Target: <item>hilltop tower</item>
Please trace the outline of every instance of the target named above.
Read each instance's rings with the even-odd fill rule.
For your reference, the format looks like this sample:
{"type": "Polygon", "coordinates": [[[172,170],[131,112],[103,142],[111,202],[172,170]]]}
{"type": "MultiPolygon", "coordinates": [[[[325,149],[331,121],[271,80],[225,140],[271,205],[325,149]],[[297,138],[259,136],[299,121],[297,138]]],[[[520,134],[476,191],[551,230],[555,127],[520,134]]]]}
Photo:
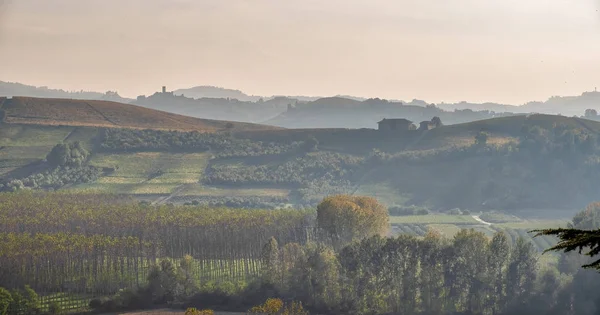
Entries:
{"type": "Polygon", "coordinates": [[[166,93],[166,86],[162,86],[162,93],[166,93]]]}

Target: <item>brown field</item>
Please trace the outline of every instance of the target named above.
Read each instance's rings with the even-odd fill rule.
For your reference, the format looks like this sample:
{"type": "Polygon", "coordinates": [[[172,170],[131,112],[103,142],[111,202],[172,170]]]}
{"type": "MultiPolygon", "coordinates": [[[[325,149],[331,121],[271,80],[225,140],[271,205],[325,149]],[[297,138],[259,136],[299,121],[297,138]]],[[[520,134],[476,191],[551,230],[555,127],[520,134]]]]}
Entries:
{"type": "Polygon", "coordinates": [[[283,129],[275,127],[255,124],[202,119],[179,115],[128,104],[104,101],[18,97],[4,100],[1,107],[6,113],[5,121],[11,123],[45,125],[57,125],[130,128],[146,129],[191,130],[210,132],[229,129],[238,130],[244,130],[283,129]]]}

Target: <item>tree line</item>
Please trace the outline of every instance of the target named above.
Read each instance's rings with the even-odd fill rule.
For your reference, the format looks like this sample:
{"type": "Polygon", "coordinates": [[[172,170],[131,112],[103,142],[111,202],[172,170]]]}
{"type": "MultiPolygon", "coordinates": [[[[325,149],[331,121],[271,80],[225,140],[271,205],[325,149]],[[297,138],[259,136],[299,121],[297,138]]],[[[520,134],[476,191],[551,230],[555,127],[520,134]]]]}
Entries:
{"type": "Polygon", "coordinates": [[[303,150],[306,145],[302,142],[281,143],[257,141],[237,138],[227,132],[205,133],[194,131],[189,132],[157,130],[146,130],[107,128],[99,131],[99,150],[107,152],[144,152],[148,151],[157,152],[204,152],[211,151],[217,158],[234,157],[245,157],[277,155],[303,150]]]}

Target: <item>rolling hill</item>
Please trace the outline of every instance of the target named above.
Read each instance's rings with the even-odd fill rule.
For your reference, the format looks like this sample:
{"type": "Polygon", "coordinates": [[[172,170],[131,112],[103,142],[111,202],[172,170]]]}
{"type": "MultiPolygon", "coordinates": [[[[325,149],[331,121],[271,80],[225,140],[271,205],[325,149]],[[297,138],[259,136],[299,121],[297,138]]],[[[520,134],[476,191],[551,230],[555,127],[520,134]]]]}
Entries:
{"type": "Polygon", "coordinates": [[[446,126],[424,131],[381,132],[373,129],[278,129],[255,125],[238,124],[227,133],[203,133],[171,132],[167,129],[186,131],[195,130],[216,131],[226,129],[228,122],[200,120],[117,103],[14,98],[5,99],[2,106],[8,123],[0,124],[0,179],[7,181],[23,179],[24,184],[32,183],[27,177],[45,170],[44,158],[56,144],[80,141],[91,154],[85,164],[98,170],[110,170],[92,181],[64,185],[61,189],[88,190],[127,194],[154,202],[228,202],[238,205],[291,204],[301,206],[313,205],[325,195],[343,193],[375,196],[389,206],[423,206],[438,212],[453,209],[517,211],[521,208],[542,210],[555,209],[568,217],[583,205],[596,200],[600,183],[600,122],[577,118],[548,115],[509,116],[446,126]],[[481,132],[487,133],[485,145],[475,145],[475,137],[481,132]],[[156,129],[145,132],[142,128],[156,129]]]}
{"type": "Polygon", "coordinates": [[[0,106],[4,113],[4,122],[9,123],[22,124],[55,125],[127,128],[149,129],[210,131],[228,130],[274,129],[274,127],[253,124],[203,119],[184,116],[133,105],[106,101],[89,100],[57,99],[22,97],[14,97],[10,99],[3,98],[0,102],[0,106]]]}
{"type": "Polygon", "coordinates": [[[440,117],[444,124],[456,124],[502,116],[513,115],[512,113],[494,113],[487,111],[457,110],[450,112],[434,106],[426,106],[414,105],[378,99],[372,99],[361,101],[339,97],[323,98],[312,102],[295,104],[279,115],[263,123],[289,128],[375,128],[377,122],[384,118],[405,118],[417,124],[422,121],[429,120],[434,116],[440,117]]]}

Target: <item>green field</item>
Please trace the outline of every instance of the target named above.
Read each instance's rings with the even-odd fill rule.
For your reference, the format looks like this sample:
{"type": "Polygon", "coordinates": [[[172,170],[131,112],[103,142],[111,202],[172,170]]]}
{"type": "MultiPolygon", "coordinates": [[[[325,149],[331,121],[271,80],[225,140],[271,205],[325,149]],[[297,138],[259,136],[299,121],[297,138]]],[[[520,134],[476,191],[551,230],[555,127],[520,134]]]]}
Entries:
{"type": "Polygon", "coordinates": [[[525,219],[518,222],[505,223],[486,225],[475,220],[472,216],[464,215],[460,215],[430,214],[432,215],[414,216],[394,216],[390,217],[390,221],[393,234],[407,234],[421,236],[425,235],[429,230],[436,231],[445,237],[451,238],[462,229],[473,229],[484,234],[490,238],[497,232],[502,232],[506,234],[511,242],[515,242],[520,237],[532,243],[538,251],[542,251],[552,246],[556,243],[556,239],[551,236],[533,237],[535,233],[531,233],[531,231],[537,229],[565,227],[569,220],[535,220],[525,219]]]}
{"type": "Polygon", "coordinates": [[[393,224],[458,224],[462,225],[469,224],[480,224],[472,216],[466,215],[456,215],[437,214],[433,215],[397,216],[390,217],[390,223],[393,224]]]}
{"type": "Polygon", "coordinates": [[[91,166],[114,168],[115,170],[112,174],[101,178],[96,182],[77,186],[75,189],[86,189],[137,195],[172,194],[180,185],[198,183],[208,162],[209,155],[204,153],[176,154],[152,152],[145,153],[119,154],[95,154],[90,161],[91,166]]]}

